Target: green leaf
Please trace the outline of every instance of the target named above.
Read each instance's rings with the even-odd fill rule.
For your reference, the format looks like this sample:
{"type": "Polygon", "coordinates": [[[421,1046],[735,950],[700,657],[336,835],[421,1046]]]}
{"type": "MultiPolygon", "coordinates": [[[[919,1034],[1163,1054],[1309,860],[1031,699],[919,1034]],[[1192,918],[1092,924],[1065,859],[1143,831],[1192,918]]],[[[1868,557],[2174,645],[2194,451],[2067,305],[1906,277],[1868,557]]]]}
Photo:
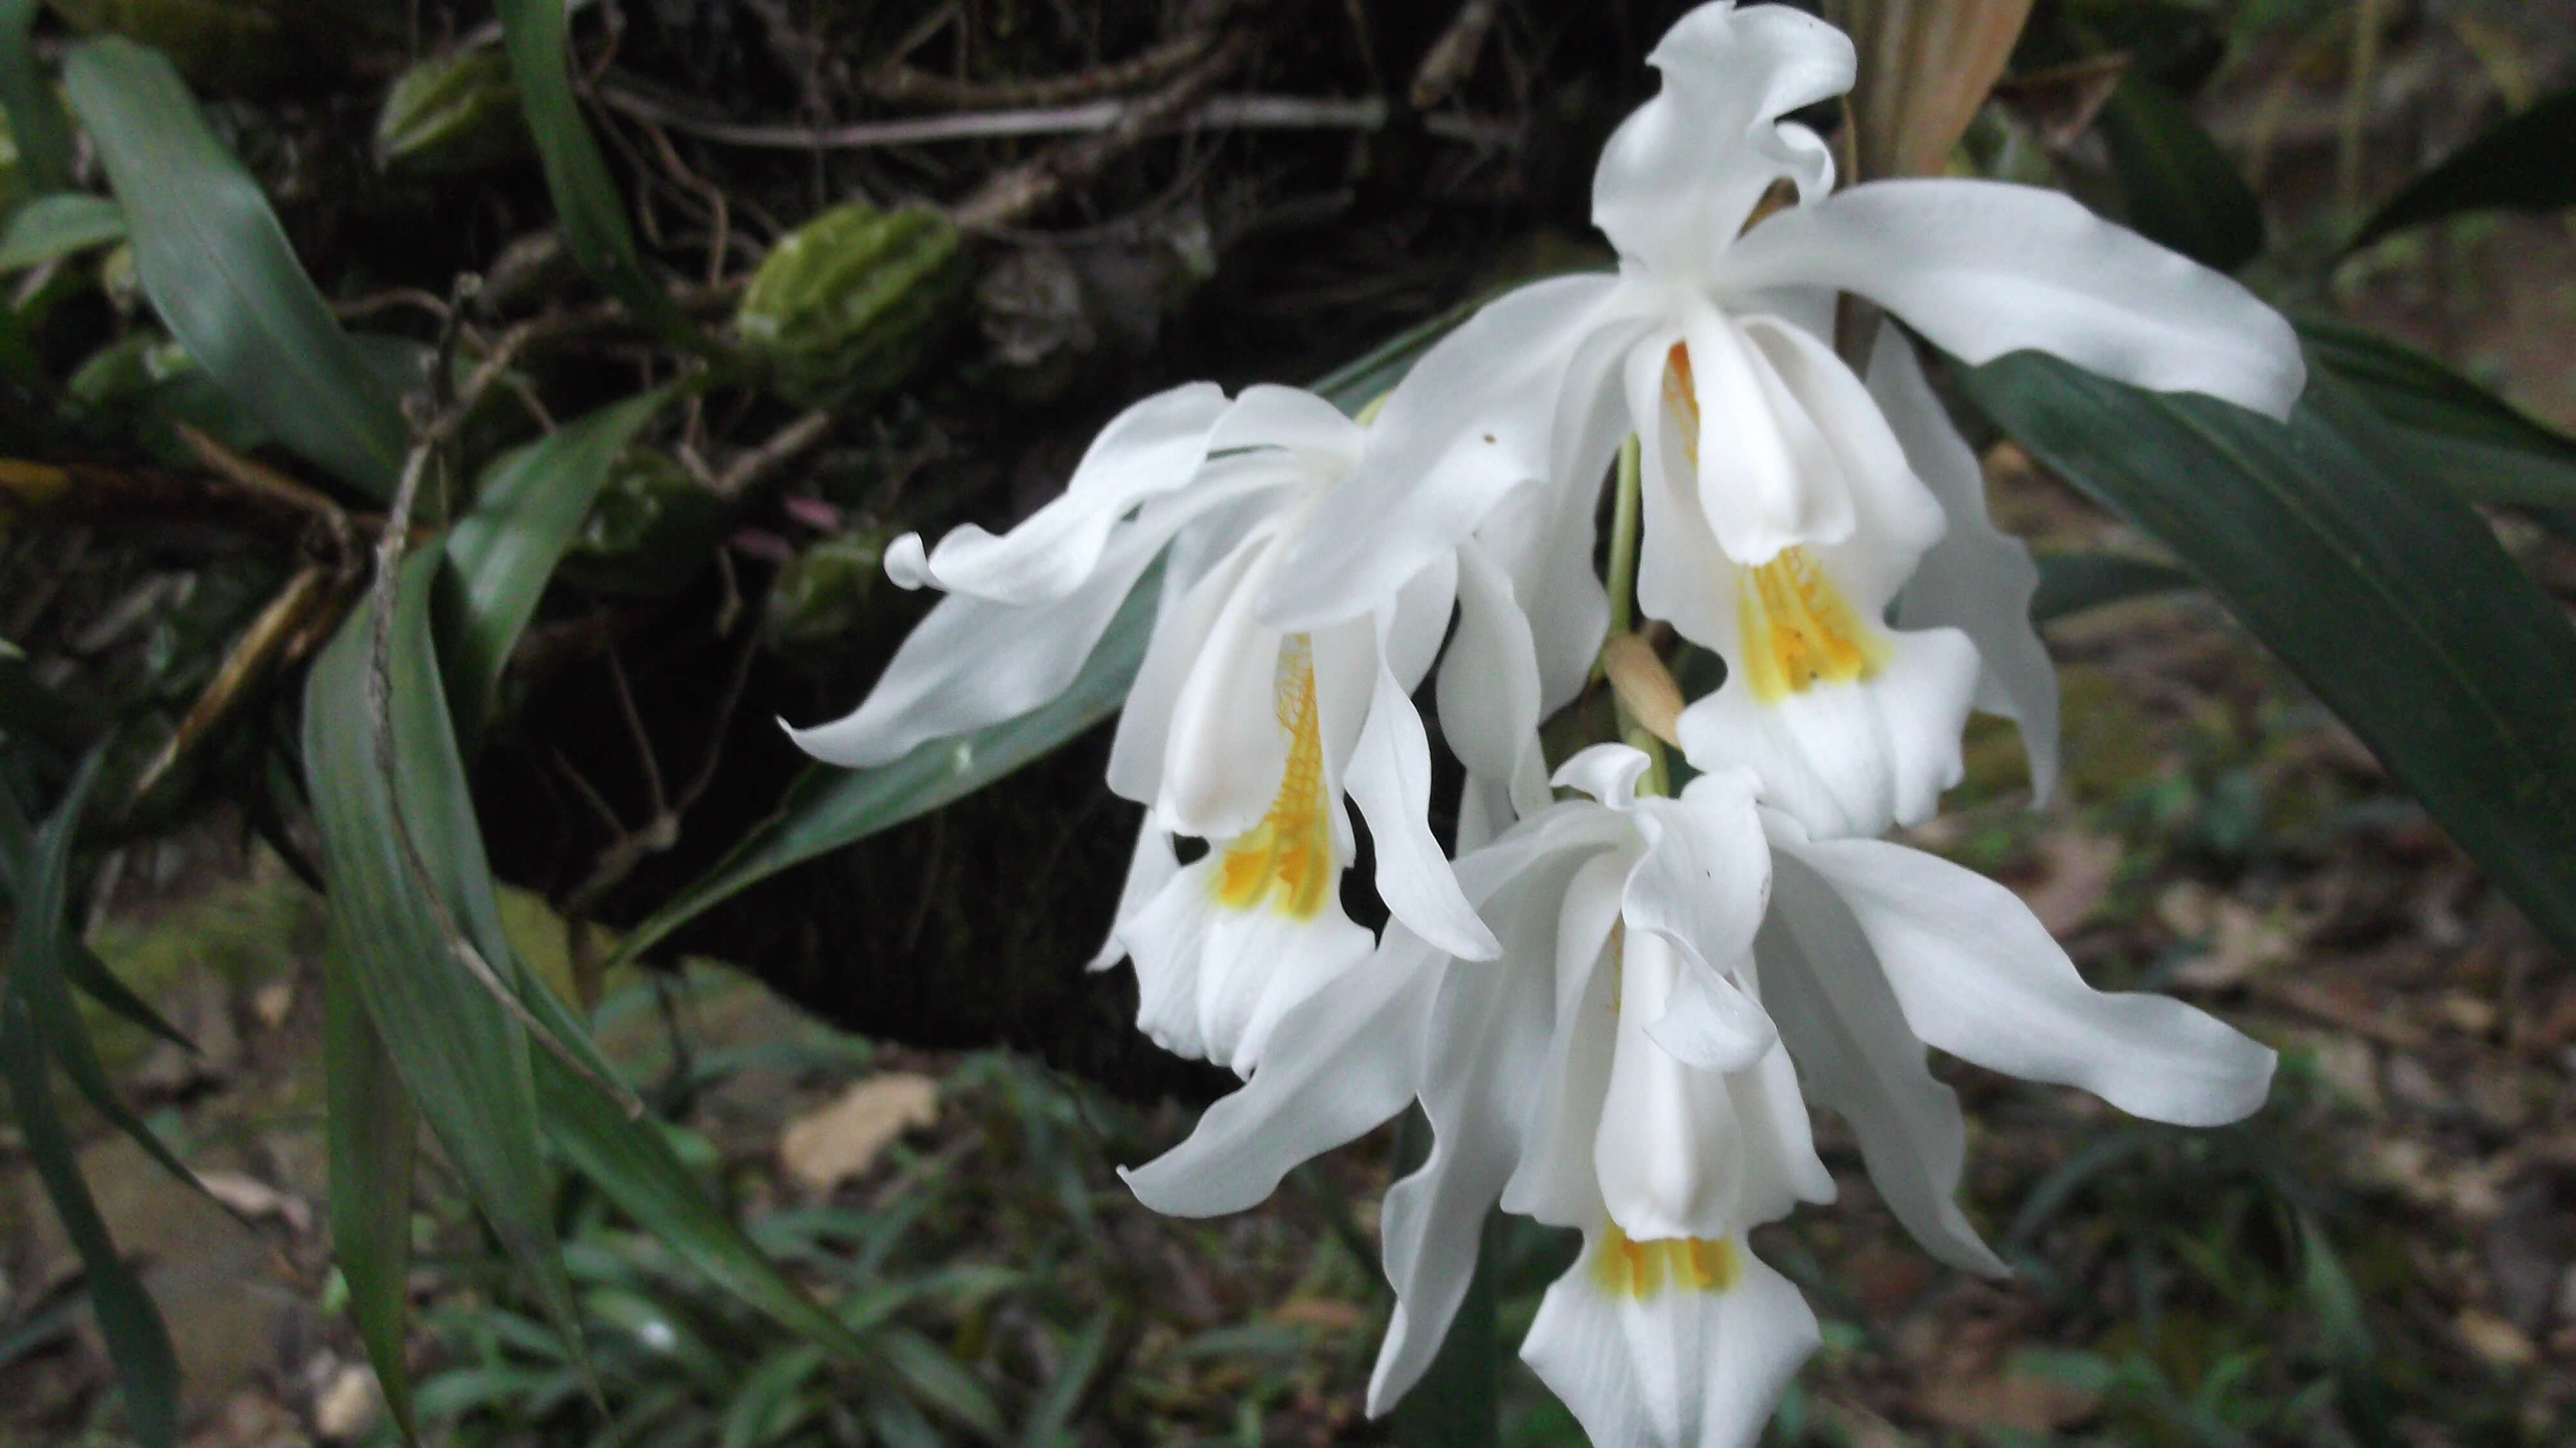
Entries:
{"type": "Polygon", "coordinates": [[[157,53],[114,36],[79,45],[65,64],[65,90],[102,157],[130,229],[142,284],[162,320],[209,376],[289,447],[375,498],[389,498],[407,445],[404,420],[297,261],[281,226],[252,177],[215,137],[173,67],[157,53]]]}
{"type": "Polygon", "coordinates": [[[898,1387],[916,1401],[931,1406],[990,1441],[999,1442],[1006,1432],[1001,1413],[983,1382],[926,1338],[909,1328],[891,1325],[881,1328],[870,1341],[879,1374],[887,1384],[898,1387]]]}
{"type": "Polygon", "coordinates": [[[390,1417],[406,1442],[418,1442],[412,1383],[408,1372],[410,1219],[419,1116],[367,1011],[349,963],[335,956],[326,969],[324,1056],[329,1164],[329,1213],[334,1256],[348,1288],[350,1314],[381,1386],[390,1417]]]}
{"type": "Polygon", "coordinates": [[[472,507],[450,531],[446,552],[456,568],[444,578],[455,585],[441,610],[442,642],[453,715],[468,736],[477,734],[489,713],[503,668],[566,547],[579,529],[616,455],[680,388],[676,382],[605,407],[494,460],[480,476],[472,507]]]}
{"type": "Polygon", "coordinates": [[[112,199],[66,192],[38,197],[14,209],[0,225],[0,273],[28,268],[80,250],[120,239],[126,234],[122,211],[112,199]]]}
{"type": "Polygon", "coordinates": [[[2041,553],[2034,555],[2041,575],[2029,609],[2033,622],[2044,622],[2134,598],[2196,587],[2192,575],[2172,565],[2142,558],[2102,552],[2072,553],[2041,553]]]}
{"type": "Polygon", "coordinates": [[[394,787],[429,888],[442,897],[449,920],[506,981],[511,963],[428,636],[429,586],[444,554],[432,545],[405,564],[392,620],[385,702],[392,722],[393,781],[378,767],[368,701],[373,611],[358,607],[309,672],[304,703],[302,752],[328,894],[330,947],[335,968],[346,970],[398,1075],[476,1204],[560,1331],[579,1353],[580,1326],[549,1213],[550,1185],[540,1151],[535,1081],[526,1033],[461,959],[398,842],[394,787]]]}
{"type": "Polygon", "coordinates": [[[0,0],[0,110],[4,110],[19,154],[24,179],[31,190],[43,193],[68,189],[71,184],[71,140],[69,123],[51,86],[34,59],[30,33],[39,8],[39,0],[0,0]]]}
{"type": "Polygon", "coordinates": [[[2423,470],[2403,439],[2329,373],[2318,372],[2288,425],[2194,394],[2155,394],[2110,382],[2038,353],[2018,353],[1961,373],[1969,395],[2037,457],[2156,539],[2197,575],[2344,720],[2562,950],[2576,950],[2576,630],[2503,551],[2482,518],[2423,470]]]}
{"type": "Polygon", "coordinates": [[[1105,1307],[1093,1315],[1063,1355],[1062,1365],[1032,1406],[1020,1437],[1021,1448],[1058,1448],[1076,1440],[1069,1431],[1074,1413],[1101,1366],[1113,1323],[1113,1313],[1105,1307]]]}
{"type": "Polygon", "coordinates": [[[2099,119],[2113,172],[2126,202],[2128,224],[2147,237],[2218,270],[2233,271],[2262,252],[2265,226],[2256,198],[2180,96],[2142,75],[2131,73],[2105,107],[2099,119]]]}
{"type": "MultiPolygon", "coordinates": [[[[10,830],[10,876],[15,910],[11,968],[0,994],[0,1062],[26,1152],[89,1278],[92,1305],[119,1382],[133,1435],[148,1448],[161,1448],[176,1441],[178,1368],[167,1329],[150,1298],[117,1251],[80,1172],[76,1147],[57,1110],[50,1079],[49,1055],[70,1046],[94,1078],[99,1071],[76,1013],[71,1013],[68,1039],[61,1024],[69,1003],[62,986],[61,954],[73,938],[69,921],[71,844],[98,755],[84,762],[60,809],[31,837],[10,830]]],[[[137,1122],[137,1139],[187,1180],[194,1181],[137,1122]]]]}
{"type": "Polygon", "coordinates": [[[2576,206],[2576,84],[2540,98],[2521,112],[2494,125],[2400,190],[2368,220],[2347,248],[2356,250],[2392,233],[2425,222],[2476,210],[2507,208],[2537,212],[2576,206]]]}
{"type": "Polygon", "coordinates": [[[2430,356],[2344,322],[2308,316],[2297,323],[2311,359],[2352,389],[2372,410],[2401,431],[2426,468],[2471,501],[2576,509],[2576,441],[2521,413],[2510,404],[2430,356]]]}
{"type": "Polygon", "coordinates": [[[140,1028],[194,1054],[197,1047],[146,1002],[127,988],[87,946],[75,941],[64,951],[61,962],[65,978],[75,987],[108,1010],[140,1028]]]}
{"type": "Polygon", "coordinates": [[[618,192],[596,141],[581,116],[570,84],[566,11],[564,0],[495,0],[511,69],[570,250],[594,281],[671,339],[694,351],[701,342],[659,282],[644,268],[618,192]]]}
{"type": "Polygon", "coordinates": [[[778,811],[748,831],[709,871],[632,930],[619,944],[618,959],[632,959],[708,908],[771,875],[899,824],[972,793],[1055,749],[1117,710],[1141,662],[1159,598],[1159,567],[1139,581],[1067,691],[1034,712],[961,736],[929,741],[892,763],[862,770],[810,765],[790,788],[778,811]]]}

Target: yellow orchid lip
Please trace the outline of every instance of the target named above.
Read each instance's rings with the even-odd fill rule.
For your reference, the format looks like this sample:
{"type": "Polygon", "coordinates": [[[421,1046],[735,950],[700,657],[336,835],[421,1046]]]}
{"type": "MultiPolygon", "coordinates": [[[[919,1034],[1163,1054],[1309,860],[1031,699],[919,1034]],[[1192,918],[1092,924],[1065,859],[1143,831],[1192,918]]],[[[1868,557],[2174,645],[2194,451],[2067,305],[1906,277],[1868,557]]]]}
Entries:
{"type": "Polygon", "coordinates": [[[1289,738],[1288,757],[1277,794],[1262,821],[1224,846],[1213,879],[1218,902],[1239,911],[1267,906],[1293,919],[1311,919],[1320,912],[1339,881],[1323,779],[1323,758],[1310,636],[1295,633],[1284,638],[1279,653],[1276,696],[1279,721],[1289,738]]]}
{"type": "Polygon", "coordinates": [[[1691,1237],[1638,1241],[1631,1238],[1614,1223],[1606,1223],[1602,1240],[1594,1254],[1591,1269],[1596,1284],[1608,1295],[1647,1301],[1669,1288],[1678,1291],[1722,1292],[1733,1286],[1742,1270],[1730,1238],[1707,1239],[1691,1237]]]}

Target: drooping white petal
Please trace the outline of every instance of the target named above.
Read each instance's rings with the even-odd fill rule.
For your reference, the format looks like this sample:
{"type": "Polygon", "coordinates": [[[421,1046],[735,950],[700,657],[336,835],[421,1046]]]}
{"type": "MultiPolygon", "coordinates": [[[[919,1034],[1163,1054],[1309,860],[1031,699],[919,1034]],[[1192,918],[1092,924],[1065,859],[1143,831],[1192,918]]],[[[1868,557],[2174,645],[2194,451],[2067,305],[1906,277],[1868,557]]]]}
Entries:
{"type": "Polygon", "coordinates": [[[1917,1242],[1943,1262],[1989,1276],[2008,1271],[1970,1224],[1954,1200],[1965,1163],[1966,1126],[1954,1092],[1929,1073],[1922,1041],[1911,1031],[1866,939],[1829,886],[1793,856],[1776,864],[1773,912],[1757,941],[1766,1004],[1798,1066],[1806,1096],[1849,1122],[1878,1193],[1917,1242]]]}
{"type": "Polygon", "coordinates": [[[2282,317],[2234,281],[2093,214],[2063,193],[2005,183],[1951,179],[1905,179],[1859,185],[1810,205],[1784,208],[1747,231],[1720,259],[1720,285],[1729,291],[1803,284],[1852,292],[1878,302],[1944,350],[1974,365],[2022,348],[2046,351],[2116,380],[2157,390],[2203,392],[2282,419],[2305,385],[2305,367],[2294,332],[2282,317]]]}
{"type": "Polygon", "coordinates": [[[1395,596],[1380,645],[1386,667],[1408,693],[1419,687],[1441,650],[1458,596],[1458,560],[1453,556],[1444,554],[1406,583],[1395,596]]]}
{"type": "Polygon", "coordinates": [[[1605,147],[1593,182],[1593,221],[1622,253],[1666,274],[1685,275],[1736,233],[1766,189],[1777,179],[1795,179],[1803,191],[1820,191],[1830,181],[1830,155],[1804,127],[1778,124],[1778,116],[1849,89],[1856,69],[1852,45],[1838,30],[1785,6],[1763,5],[1742,9],[1716,2],[1693,9],[1670,29],[1647,59],[1664,73],[1661,92],[1624,120],[1605,147]]]}
{"type": "MultiPolygon", "coordinates": [[[[1825,430],[1829,420],[1812,416],[1769,347],[1751,329],[1695,296],[1684,309],[1685,331],[1699,444],[1695,449],[1698,503],[1728,557],[1745,566],[1766,562],[1789,545],[1838,543],[1851,536],[1855,521],[1851,485],[1843,475],[1841,444],[1825,430]]],[[[1639,391],[1632,360],[1630,392],[1633,407],[1639,391]]],[[[1785,353],[1793,365],[1806,360],[1794,351],[1785,353]]]]}
{"type": "Polygon", "coordinates": [[[1935,811],[1939,795],[1962,777],[1960,739],[1978,675],[1977,653],[1964,635],[1952,629],[1888,635],[1886,662],[1865,679],[1819,684],[1774,700],[1760,699],[1740,673],[1682,711],[1677,731],[1687,758],[1699,769],[1745,766],[1761,779],[1764,801],[1800,819],[1817,836],[1875,835],[1893,824],[1915,824],[1935,811]]]}
{"type": "Polygon", "coordinates": [[[1469,773],[1503,783],[1514,814],[1534,813],[1549,801],[1545,770],[1537,732],[1541,707],[1541,685],[1529,621],[1514,597],[1511,580],[1480,544],[1471,539],[1457,551],[1459,622],[1439,669],[1435,698],[1444,739],[1469,773]]]}
{"type": "Polygon", "coordinates": [[[1548,1289],[1520,1354],[1576,1416],[1593,1443],[1627,1448],[1747,1448],[1755,1442],[1792,1376],[1821,1340],[1817,1322],[1796,1287],[1752,1254],[1740,1236],[1723,1242],[1731,1273],[1725,1287],[1711,1289],[1665,1281],[1659,1290],[1642,1294],[1624,1289],[1635,1278],[1615,1259],[1626,1251],[1604,1229],[1594,1229],[1574,1267],[1548,1289]]]}
{"type": "Polygon", "coordinates": [[[1722,1237],[1735,1220],[1747,1185],[1742,1166],[1743,1132],[1725,1074],[1686,1065],[1648,1038],[1646,1026],[1664,1017],[1686,965],[1668,939],[1632,929],[1622,945],[1615,1045],[1595,1143],[1594,1164],[1608,1215],[1633,1238],[1722,1237]]]}
{"type": "Polygon", "coordinates": [[[1737,1074],[1729,1083],[1746,1144],[1743,1165],[1747,1186],[1742,1205],[1743,1221],[1759,1224],[1786,1216],[1796,1203],[1829,1204],[1837,1198],[1837,1186],[1815,1150],[1810,1114],[1793,1060],[1785,1046],[1775,1045],[1748,1071],[1737,1074]]]}
{"type": "Polygon", "coordinates": [[[1553,984],[1545,935],[1531,928],[1530,897],[1544,898],[1546,880],[1524,876],[1512,888],[1522,899],[1485,898],[1509,932],[1513,951],[1500,960],[1448,970],[1429,1028],[1429,1052],[1419,1093],[1433,1136],[1423,1165],[1387,1190],[1380,1217],[1384,1268],[1398,1298],[1371,1378],[1367,1406],[1372,1416],[1386,1411],[1412,1387],[1433,1359],[1472,1277],[1483,1222],[1517,1163],[1529,1109],[1549,1045],[1553,984]]]}
{"type": "Polygon", "coordinates": [[[1348,468],[1361,454],[1366,431],[1326,400],[1302,389],[1269,384],[1248,385],[1212,427],[1206,444],[1211,454],[1246,448],[1281,448],[1300,455],[1329,474],[1348,468]]]}
{"type": "Polygon", "coordinates": [[[1110,422],[1091,443],[1062,495],[999,537],[971,524],[954,529],[924,558],[919,536],[908,534],[889,547],[885,560],[889,577],[907,589],[926,584],[1003,603],[1029,603],[1064,597],[1094,571],[1113,525],[1139,501],[1189,485],[1207,456],[1209,431],[1227,407],[1221,387],[1202,382],[1177,387],[1135,403],[1110,422]]]}
{"type": "Polygon", "coordinates": [[[1619,969],[1610,961],[1612,930],[1618,922],[1624,880],[1634,861],[1636,842],[1630,838],[1623,848],[1604,849],[1583,860],[1564,888],[1554,924],[1555,1007],[1553,1031],[1518,1165],[1501,1195],[1503,1209],[1560,1227],[1586,1227],[1601,1221],[1605,1209],[1593,1159],[1615,1044],[1619,969]]]}
{"type": "Polygon", "coordinates": [[[1447,857],[1429,828],[1431,761],[1427,735],[1405,690],[1382,662],[1375,671],[1374,693],[1343,784],[1370,827],[1378,892],[1392,914],[1432,944],[1462,959],[1488,960],[1500,947],[1461,891],[1447,857]]]}
{"type": "Polygon", "coordinates": [[[828,763],[866,768],[898,759],[926,741],[978,729],[1036,710],[1063,692],[1076,676],[1129,593],[1170,535],[1132,526],[1118,532],[1100,554],[1097,569],[1078,588],[1048,603],[1015,607],[959,594],[940,600],[906,638],[871,691],[854,712],[834,722],[788,732],[799,748],[828,763]]]}
{"type": "Polygon", "coordinates": [[[1868,941],[1915,1035],[1960,1058],[2025,1079],[2079,1086],[2138,1116],[2184,1125],[2215,1125],[2239,1119],[2262,1105],[2276,1061],[2275,1053],[2197,1008],[2155,994],[2095,992],[2025,904],[2001,884],[1922,852],[1879,840],[1796,840],[1794,828],[1774,830],[1774,843],[1824,876],[1868,941]]]}
{"type": "Polygon", "coordinates": [[[1259,622],[1256,609],[1260,589],[1279,559],[1277,542],[1262,543],[1239,581],[1222,600],[1172,702],[1162,771],[1154,806],[1176,832],[1213,840],[1229,839],[1252,828],[1271,807],[1286,768],[1292,744],[1291,719],[1283,717],[1282,636],[1259,622]]]}
{"type": "Polygon", "coordinates": [[[1206,1216],[1245,1209],[1265,1199],[1291,1167],[1374,1128],[1409,1104],[1420,1080],[1427,1025],[1446,957],[1396,926],[1373,956],[1282,1015],[1250,1083],[1210,1107],[1188,1140],[1148,1164],[1120,1172],[1141,1202],[1172,1215],[1206,1216]]]}
{"type": "Polygon", "coordinates": [[[1128,950],[1119,933],[1122,925],[1155,898],[1180,868],[1169,835],[1149,809],[1140,825],[1136,843],[1107,938],[1085,968],[1092,971],[1106,970],[1128,956],[1128,950]]]}
{"type": "Polygon", "coordinates": [[[1903,629],[1958,628],[1976,644],[1982,667],[1975,707],[2016,721],[2027,753],[2035,800],[2044,804],[2053,790],[2059,763],[2059,696],[2051,658],[2029,613],[2039,574],[2026,546],[1992,526],[1987,510],[1982,468],[1925,380],[1911,342],[1892,324],[1883,324],[1873,349],[1867,386],[1914,468],[1948,515],[1948,529],[1927,553],[1897,599],[1895,619],[1903,629]]]}
{"type": "Polygon", "coordinates": [[[1371,426],[1368,450],[1302,527],[1265,601],[1265,614],[1283,631],[1310,628],[1349,616],[1458,545],[1515,486],[1556,476],[1548,467],[1568,364],[1587,334],[1603,323],[1602,306],[1618,288],[1617,278],[1576,274],[1535,283],[1496,300],[1424,355],[1390,396],[1371,426]]]}
{"type": "Polygon", "coordinates": [[[1150,805],[1160,793],[1176,704],[1182,689],[1209,650],[1211,637],[1230,600],[1251,591],[1244,582],[1269,551],[1262,536],[1244,539],[1205,570],[1177,598],[1168,594],[1115,730],[1106,776],[1111,791],[1127,799],[1150,805]]]}

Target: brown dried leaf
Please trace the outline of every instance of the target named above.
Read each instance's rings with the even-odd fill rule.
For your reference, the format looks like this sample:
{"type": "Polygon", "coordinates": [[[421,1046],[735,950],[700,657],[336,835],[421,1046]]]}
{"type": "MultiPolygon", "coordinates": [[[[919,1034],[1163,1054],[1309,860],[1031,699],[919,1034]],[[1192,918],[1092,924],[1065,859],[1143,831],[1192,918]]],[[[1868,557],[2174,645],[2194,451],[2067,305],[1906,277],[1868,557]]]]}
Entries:
{"type": "Polygon", "coordinates": [[[2032,0],[1829,0],[1827,17],[1850,33],[1858,53],[1858,76],[1851,99],[1856,159],[1854,180],[1941,174],[1950,153],[1999,78],[2030,12],[2032,0]]]}
{"type": "Polygon", "coordinates": [[[937,1117],[938,1085],[931,1077],[894,1071],[853,1084],[837,1101],[796,1118],[781,1132],[780,1158],[788,1173],[813,1191],[824,1192],[864,1172],[886,1145],[907,1130],[931,1124],[937,1117]]]}

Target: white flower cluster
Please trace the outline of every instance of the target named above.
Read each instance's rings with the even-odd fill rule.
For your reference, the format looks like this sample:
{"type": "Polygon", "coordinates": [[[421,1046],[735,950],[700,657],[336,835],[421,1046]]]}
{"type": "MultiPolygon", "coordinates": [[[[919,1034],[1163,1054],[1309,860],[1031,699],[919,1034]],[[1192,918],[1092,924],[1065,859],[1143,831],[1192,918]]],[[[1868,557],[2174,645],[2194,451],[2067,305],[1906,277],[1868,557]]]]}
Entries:
{"type": "Polygon", "coordinates": [[[1750,1252],[1746,1231],[1835,1192],[1810,1138],[1810,1102],[1847,1119],[1880,1195],[1933,1255],[1973,1271],[2003,1270],[1955,1205],[1966,1132],[1954,1095],[1926,1070],[1926,1046],[2020,1078],[2077,1085],[2152,1120],[2215,1125],[2263,1101],[2274,1053],[2199,1011],[2154,995],[2097,993],[2010,890],[1879,836],[1927,817],[1961,773],[1961,732],[1972,707],[2017,720],[2042,794],[2056,771],[2056,683],[2027,613],[2035,568],[1986,518],[1979,471],[1891,321],[1858,376],[1832,346],[1842,298],[1860,297],[1967,363],[2035,347],[2137,386],[2202,392],[2281,416],[2305,381],[2291,329],[2241,287],[2045,191],[1962,179],[1880,182],[1836,192],[1826,143],[1784,115],[1849,88],[1855,55],[1843,34],[1791,8],[1715,1],[1685,16],[1651,53],[1664,87],[1611,137],[1595,177],[1594,218],[1622,258],[1617,273],[1556,278],[1502,296],[1421,359],[1366,426],[1293,388],[1185,386],[1138,403],[1102,432],[1061,497],[1000,538],[971,527],[888,555],[897,582],[947,591],[854,715],[796,736],[820,758],[860,766],[1034,709],[1064,690],[1136,582],[1162,558],[1160,614],[1115,735],[1107,782],[1148,811],[1100,968],[1133,959],[1146,1032],[1248,1077],[1178,1149],[1127,1176],[1145,1203],[1189,1215],[1251,1207],[1293,1166],[1422,1103],[1436,1144],[1384,1201],[1384,1263],[1401,1297],[1370,1386],[1369,1410],[1385,1411],[1427,1368],[1472,1276],[1481,1222],[1494,1206],[1585,1233],[1581,1259],[1548,1293],[1521,1352],[1602,1445],[1748,1445],[1818,1333],[1800,1293],[1750,1252]],[[1669,728],[1695,777],[1674,797],[1641,792],[1651,761],[1623,743],[1591,746],[1547,772],[1537,726],[1585,689],[1613,613],[1595,558],[1604,473],[1626,437],[1638,444],[1637,608],[1725,661],[1725,680],[1669,728]],[[1431,744],[1410,699],[1427,678],[1466,781],[1454,853],[1430,829],[1431,744]],[[1367,823],[1389,926],[1376,938],[1343,913],[1340,877],[1356,856],[1345,799],[1367,823]],[[1208,843],[1183,866],[1174,836],[1208,843]]]}

